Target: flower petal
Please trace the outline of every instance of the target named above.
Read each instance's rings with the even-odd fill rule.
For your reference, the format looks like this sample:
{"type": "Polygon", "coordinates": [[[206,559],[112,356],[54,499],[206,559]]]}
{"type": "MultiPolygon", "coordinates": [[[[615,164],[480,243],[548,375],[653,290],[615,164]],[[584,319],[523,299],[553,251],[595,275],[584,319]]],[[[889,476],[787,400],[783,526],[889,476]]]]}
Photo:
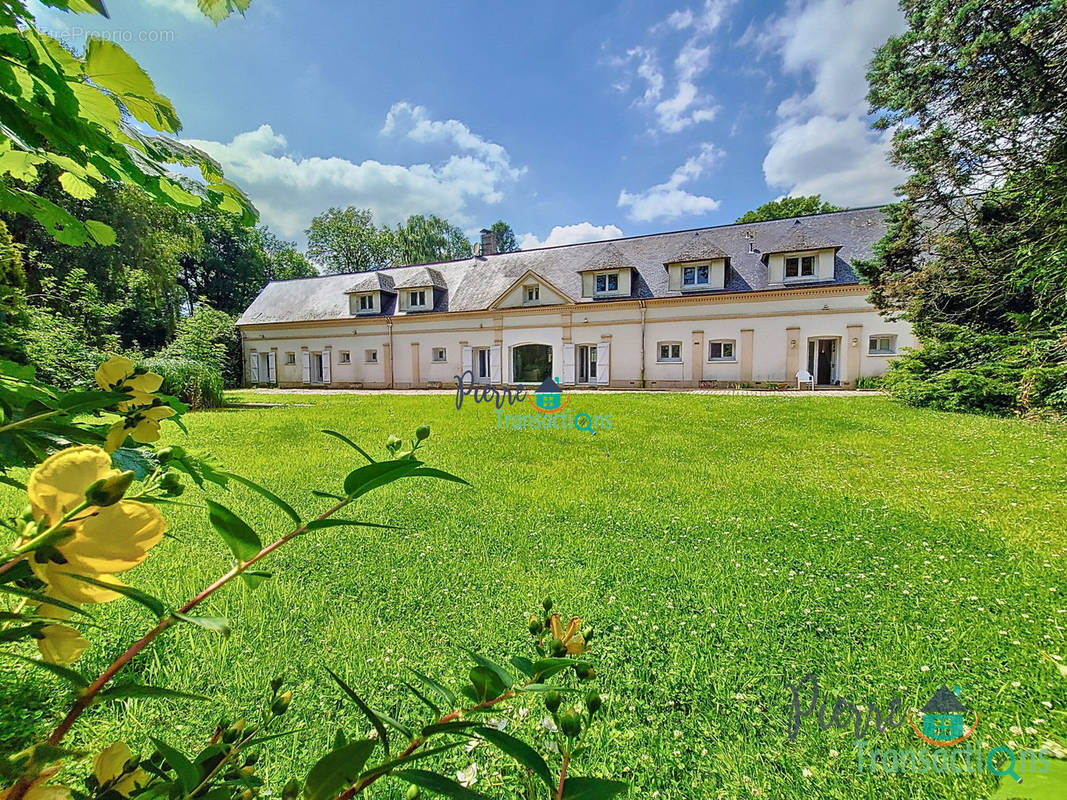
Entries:
{"type": "Polygon", "coordinates": [[[550,616],[550,627],[552,635],[554,638],[562,640],[563,636],[563,632],[560,620],[560,615],[557,613],[550,616]]]}
{"type": "Polygon", "coordinates": [[[95,756],[93,762],[93,773],[101,786],[115,780],[124,773],[126,764],[132,757],[132,753],[129,747],[123,742],[116,742],[95,756]]]}
{"type": "Polygon", "coordinates": [[[151,372],[146,372],[135,376],[126,381],[125,385],[129,386],[138,392],[147,394],[151,394],[159,390],[163,382],[162,376],[151,372]]]}
{"type": "Polygon", "coordinates": [[[106,437],[105,449],[109,452],[113,452],[121,446],[128,436],[129,431],[126,427],[126,420],[119,420],[111,426],[106,437]]]}
{"type": "Polygon", "coordinates": [[[139,420],[136,426],[130,433],[134,441],[141,443],[150,443],[156,441],[160,438],[161,431],[159,423],[153,419],[147,416],[139,420]]]}
{"type": "Polygon", "coordinates": [[[72,663],[89,647],[89,642],[83,638],[77,630],[66,625],[57,624],[44,626],[41,630],[42,637],[37,642],[39,650],[44,660],[52,664],[65,665],[72,663]]]}
{"type": "Polygon", "coordinates": [[[130,360],[121,356],[115,356],[100,365],[95,372],[95,379],[100,388],[109,391],[125,383],[128,376],[132,374],[134,366],[130,360]]]}
{"type": "Polygon", "coordinates": [[[85,501],[85,491],[93,482],[113,472],[110,458],[104,450],[96,446],[84,445],[65,449],[48,458],[34,469],[27,483],[27,493],[38,520],[42,514],[53,524],[69,511],[85,501]]]}
{"type": "MultiPolygon", "coordinates": [[[[69,573],[76,572],[67,564],[56,564],[51,562],[40,564],[31,558],[30,565],[36,576],[48,585],[47,593],[50,597],[72,603],[86,604],[109,602],[122,596],[114,591],[89,584],[72,577],[69,573]]],[[[95,574],[90,576],[110,584],[122,584],[112,574],[95,574]]]]}
{"type": "Polygon", "coordinates": [[[98,509],[96,513],[86,519],[77,527],[75,536],[59,548],[67,563],[68,572],[90,575],[101,573],[120,573],[141,563],[147,556],[148,550],[160,541],[167,527],[165,520],[157,508],[137,501],[123,500],[114,505],[98,509]]]}

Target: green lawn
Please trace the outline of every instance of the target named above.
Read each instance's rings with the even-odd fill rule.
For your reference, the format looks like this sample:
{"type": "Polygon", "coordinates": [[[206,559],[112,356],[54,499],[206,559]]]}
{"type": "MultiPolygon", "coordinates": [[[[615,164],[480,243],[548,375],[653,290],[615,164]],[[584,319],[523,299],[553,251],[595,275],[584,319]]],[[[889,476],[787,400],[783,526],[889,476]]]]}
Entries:
{"type": "MultiPolygon", "coordinates": [[[[227,468],[263,482],[303,511],[325,506],[309,489],[334,489],[359,459],[319,429],[335,428],[380,454],[387,434],[432,425],[425,460],[469,479],[473,488],[435,482],[401,481],[361,500],[360,517],[405,527],[401,532],[331,529],[296,541],[269,563],[275,577],[254,592],[232,585],[203,611],[230,618],[235,631],[228,641],[183,625],[134,664],[143,679],[217,698],[212,706],[138,701],[93,713],[106,742],[122,728],[135,743],[159,729],[172,741],[200,741],[215,718],[249,708],[274,672],[285,670],[297,695],[288,721],[302,731],[275,746],[268,777],[277,787],[325,752],[337,726],[363,724],[323,670],[330,665],[384,708],[403,701],[406,714],[417,714],[399,684],[407,666],[460,681],[460,644],[503,658],[527,645],[524,616],[550,594],[563,614],[580,613],[600,630],[594,651],[609,716],[575,773],[618,776],[633,782],[632,798],[788,797],[893,798],[987,797],[996,787],[996,778],[858,774],[851,731],[822,731],[808,719],[794,743],[785,736],[791,694],[783,685],[815,672],[831,705],[838,696],[885,705],[899,693],[908,707],[921,706],[942,683],[962,686],[964,703],[980,712],[981,741],[1037,748],[1047,738],[1067,743],[1067,684],[1041,652],[1066,656],[1064,626],[1067,621],[1067,429],[1059,426],[916,411],[877,397],[849,399],[614,394],[574,396],[574,409],[613,414],[614,428],[594,436],[574,431],[498,432],[492,409],[468,403],[458,412],[450,396],[246,396],[287,406],[189,414],[190,443],[214,450],[227,468]]],[[[228,568],[227,551],[196,509],[168,510],[174,532],[128,580],[177,603],[228,568]]],[[[56,684],[4,666],[2,695],[30,693],[38,703],[37,718],[17,721],[0,714],[8,745],[54,719],[60,706],[56,684]]],[[[89,672],[150,622],[137,606],[114,602],[106,611],[119,621],[79,664],[89,672]]],[[[453,770],[475,760],[482,769],[477,788],[503,798],[515,767],[483,749],[453,757],[453,770]]],[[[285,520],[259,496],[235,489],[225,501],[266,536],[283,531],[285,520]]],[[[922,746],[907,727],[871,737],[872,745],[905,748],[922,746]]],[[[508,727],[533,737],[541,713],[508,727]]],[[[400,797],[399,784],[381,782],[371,797],[400,797]]]]}

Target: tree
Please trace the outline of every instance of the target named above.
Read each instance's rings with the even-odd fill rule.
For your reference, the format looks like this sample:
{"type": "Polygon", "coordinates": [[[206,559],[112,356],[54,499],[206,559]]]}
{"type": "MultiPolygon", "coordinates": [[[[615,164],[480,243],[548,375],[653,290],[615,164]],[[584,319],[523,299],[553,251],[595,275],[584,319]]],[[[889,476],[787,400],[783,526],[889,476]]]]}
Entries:
{"type": "Polygon", "coordinates": [[[520,249],[518,245],[516,236],[511,226],[503,220],[499,220],[492,225],[490,229],[495,236],[497,251],[501,253],[514,252],[520,249]]]}
{"type": "Polygon", "coordinates": [[[396,264],[421,264],[467,258],[471,256],[472,250],[471,244],[462,230],[440,217],[433,215],[426,217],[422,215],[411,215],[404,224],[398,225],[394,234],[396,250],[396,264]]]}
{"type": "Polygon", "coordinates": [[[272,281],[316,276],[318,272],[298,250],[295,242],[283,240],[274,234],[265,225],[256,229],[260,242],[260,246],[267,259],[266,280],[272,281]]]}
{"type": "MultiPolygon", "coordinates": [[[[11,0],[0,7],[0,24],[8,33],[0,39],[0,120],[0,210],[33,218],[58,241],[70,245],[114,244],[116,232],[101,220],[79,218],[40,191],[42,170],[47,178],[44,185],[57,188],[75,199],[88,200],[108,181],[138,186],[158,204],[181,208],[212,205],[252,223],[256,212],[241,190],[226,181],[218,164],[201,151],[165,136],[146,135],[142,130],[176,134],[181,123],[171,101],[157,91],[148,75],[119,45],[105,39],[89,38],[84,56],[71,53],[56,39],[42,32],[23,0],[11,0]],[[197,169],[202,181],[172,177],[170,164],[197,169]],[[131,117],[145,127],[139,128],[125,122],[131,117]]],[[[42,0],[49,6],[80,13],[107,14],[101,0],[42,0]]],[[[218,18],[248,6],[248,0],[206,0],[200,5],[218,18]]]]}
{"type": "Polygon", "coordinates": [[[910,319],[926,353],[904,357],[890,374],[889,384],[898,394],[920,404],[988,411],[1024,410],[1045,407],[1067,410],[1067,202],[1067,130],[1063,125],[1063,110],[1067,105],[1067,4],[1062,0],[904,0],[909,29],[878,49],[869,73],[871,106],[880,114],[876,127],[894,130],[891,158],[911,173],[903,187],[904,200],[890,210],[888,234],[876,247],[875,257],[859,268],[872,287],[871,299],[883,312],[910,319]]]}
{"type": "Polygon", "coordinates": [[[356,272],[377,269],[394,264],[394,244],[392,231],[386,226],[379,227],[375,224],[372,210],[350,206],[344,209],[333,207],[314,218],[306,232],[308,237],[307,256],[317,264],[321,273],[330,274],[356,272]]]}
{"type": "Polygon", "coordinates": [[[25,296],[26,283],[21,250],[13,241],[6,226],[0,220],[0,359],[13,360],[21,360],[24,355],[23,337],[21,333],[28,324],[25,296]]]}
{"type": "Polygon", "coordinates": [[[180,321],[174,340],[159,355],[165,358],[192,360],[212,367],[221,374],[227,387],[239,386],[241,376],[241,339],[233,316],[213,308],[208,303],[200,303],[194,312],[180,321]]]}
{"type": "Polygon", "coordinates": [[[754,210],[750,210],[737,219],[735,223],[750,223],[845,210],[844,208],[821,201],[821,195],[812,195],[795,197],[789,196],[762,204],[754,210]]]}

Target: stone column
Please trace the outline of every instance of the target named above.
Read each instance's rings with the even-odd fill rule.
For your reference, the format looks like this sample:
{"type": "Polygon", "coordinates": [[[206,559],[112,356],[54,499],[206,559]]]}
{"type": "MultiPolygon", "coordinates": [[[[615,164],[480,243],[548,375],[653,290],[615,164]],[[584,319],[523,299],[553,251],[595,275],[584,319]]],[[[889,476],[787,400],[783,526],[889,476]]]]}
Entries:
{"type": "Polygon", "coordinates": [[[740,332],[740,372],[739,377],[741,382],[751,382],[753,379],[753,359],[754,329],[742,329],[740,332]]]}
{"type": "Polygon", "coordinates": [[[847,330],[847,335],[844,343],[846,351],[845,373],[843,384],[855,389],[857,380],[860,376],[860,371],[863,336],[863,325],[848,325],[847,330]]]}
{"type": "Polygon", "coordinates": [[[800,368],[801,341],[799,327],[788,327],[786,330],[786,370],[785,381],[789,383],[794,383],[796,379],[796,374],[800,368]]]}
{"type": "Polygon", "coordinates": [[[412,387],[418,387],[420,384],[420,371],[419,348],[419,342],[411,342],[412,374],[412,387]]]}
{"type": "Polygon", "coordinates": [[[692,331],[692,373],[691,382],[693,387],[698,388],[703,380],[704,348],[704,335],[703,331],[692,331]]]}

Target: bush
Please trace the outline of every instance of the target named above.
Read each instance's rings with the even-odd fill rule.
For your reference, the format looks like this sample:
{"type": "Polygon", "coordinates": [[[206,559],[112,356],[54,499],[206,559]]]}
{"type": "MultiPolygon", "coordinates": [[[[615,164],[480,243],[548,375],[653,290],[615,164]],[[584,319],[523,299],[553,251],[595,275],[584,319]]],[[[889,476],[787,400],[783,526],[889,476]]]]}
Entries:
{"type": "Polygon", "coordinates": [[[223,405],[223,391],[224,385],[221,372],[215,366],[191,359],[173,358],[160,355],[143,361],[141,365],[164,378],[160,393],[175,396],[194,408],[211,408],[223,405]]]}
{"type": "Polygon", "coordinates": [[[167,358],[197,361],[211,366],[221,374],[225,387],[232,388],[240,385],[242,374],[240,334],[232,316],[201,302],[192,315],[181,320],[177,328],[174,341],[161,351],[160,355],[167,358]]]}
{"type": "Polygon", "coordinates": [[[883,388],[884,382],[882,376],[857,377],[855,388],[858,390],[879,390],[883,388]]]}
{"type": "Polygon", "coordinates": [[[86,341],[85,333],[79,324],[41,308],[30,308],[27,312],[28,325],[23,333],[23,347],[27,361],[35,367],[41,380],[62,389],[91,385],[95,366],[104,360],[104,354],[86,341]]]}

